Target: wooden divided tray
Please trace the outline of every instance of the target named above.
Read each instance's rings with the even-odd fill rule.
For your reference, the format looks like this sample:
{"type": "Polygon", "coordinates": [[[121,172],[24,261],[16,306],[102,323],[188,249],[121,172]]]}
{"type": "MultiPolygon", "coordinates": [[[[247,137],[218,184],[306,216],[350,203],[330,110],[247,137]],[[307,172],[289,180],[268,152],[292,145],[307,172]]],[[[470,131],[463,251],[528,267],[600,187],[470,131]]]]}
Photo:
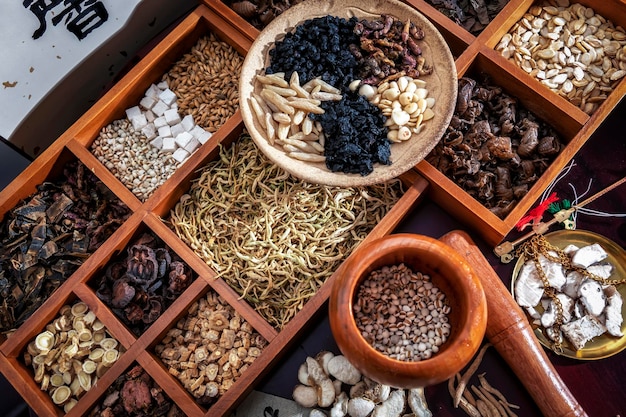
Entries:
{"type": "MultiPolygon", "coordinates": [[[[177,236],[168,223],[171,211],[189,190],[200,169],[217,158],[221,149],[241,140],[245,128],[238,110],[161,186],[146,200],[139,200],[89,149],[105,126],[125,116],[125,110],[137,105],[150,85],[161,81],[162,75],[204,35],[211,33],[234,48],[241,56],[245,56],[259,31],[223,3],[216,0],[204,0],[200,6],[171,30],[157,45],[87,112],[31,164],[28,168],[0,193],[0,218],[4,217],[45,182],[55,180],[68,164],[78,161],[99,179],[115,198],[128,207],[129,215],[59,288],[12,334],[0,336],[0,371],[39,416],[66,415],[35,380],[33,368],[25,363],[24,354],[32,340],[56,318],[64,305],[82,301],[93,311],[112,337],[118,341],[119,358],[78,401],[68,416],[86,416],[104,397],[108,387],[136,364],[140,365],[163,391],[188,416],[227,416],[289,350],[301,336],[310,320],[325,309],[331,286],[340,269],[335,271],[292,319],[280,331],[267,321],[185,243],[177,236]],[[200,405],[157,355],[157,346],[196,303],[209,294],[216,294],[246,322],[262,340],[260,354],[222,395],[210,405],[200,405]],[[155,235],[191,269],[194,280],[143,333],[134,334],[96,294],[95,283],[113,261],[127,252],[129,245],[147,231],[155,235]]],[[[623,80],[591,116],[549,90],[494,50],[500,39],[527,11],[534,2],[527,0],[512,0],[478,36],[471,35],[424,1],[412,0],[406,2],[420,11],[435,24],[449,44],[455,58],[459,76],[488,73],[497,84],[558,131],[566,143],[566,147],[510,214],[504,220],[497,217],[425,160],[401,177],[405,192],[364,240],[370,240],[391,233],[407,214],[427,195],[492,245],[499,243],[534,204],[544,190],[613,109],[626,92],[623,80]]],[[[626,25],[626,4],[618,0],[600,2],[585,0],[581,4],[593,6],[599,14],[610,16],[614,23],[626,25]]]]}
{"type": "MultiPolygon", "coordinates": [[[[519,100],[521,104],[557,131],[565,145],[559,155],[507,216],[502,219],[492,213],[455,183],[426,161],[420,162],[415,168],[430,184],[428,196],[448,212],[463,221],[467,226],[480,235],[490,244],[495,246],[508,234],[535,203],[547,187],[608,115],[626,93],[626,84],[621,80],[609,96],[590,116],[542,84],[535,78],[501,56],[495,49],[505,33],[526,15],[532,6],[543,5],[542,1],[522,0],[511,0],[477,36],[465,30],[425,0],[403,0],[414,7],[428,18],[444,36],[455,58],[458,77],[479,77],[484,73],[490,77],[494,85],[501,87],[503,91],[519,100]]],[[[584,0],[575,2],[594,9],[596,13],[610,19],[615,26],[624,26],[626,22],[626,8],[621,1],[596,2],[584,0]]],[[[206,5],[228,17],[242,34],[254,40],[260,31],[219,0],[203,0],[206,5]]]]}

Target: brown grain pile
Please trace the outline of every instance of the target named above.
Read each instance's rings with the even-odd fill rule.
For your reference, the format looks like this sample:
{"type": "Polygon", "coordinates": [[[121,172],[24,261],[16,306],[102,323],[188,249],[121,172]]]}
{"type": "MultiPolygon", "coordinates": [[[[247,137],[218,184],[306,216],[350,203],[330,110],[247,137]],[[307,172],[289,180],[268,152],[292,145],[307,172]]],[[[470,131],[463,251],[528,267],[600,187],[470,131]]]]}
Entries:
{"type": "Polygon", "coordinates": [[[220,40],[211,33],[201,38],[161,79],[167,82],[170,89],[176,94],[178,101],[179,113],[192,115],[196,124],[213,133],[232,116],[239,107],[239,99],[238,90],[239,76],[243,62],[243,57],[231,46],[227,43],[220,40]]]}

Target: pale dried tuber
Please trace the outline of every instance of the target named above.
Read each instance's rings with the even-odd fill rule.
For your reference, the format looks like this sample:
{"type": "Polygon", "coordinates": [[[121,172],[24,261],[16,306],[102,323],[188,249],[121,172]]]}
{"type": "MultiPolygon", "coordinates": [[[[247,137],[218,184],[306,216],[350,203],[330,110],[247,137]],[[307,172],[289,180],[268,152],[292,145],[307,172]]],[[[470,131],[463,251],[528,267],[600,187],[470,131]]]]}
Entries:
{"type": "Polygon", "coordinates": [[[415,417],[432,417],[432,413],[427,406],[423,388],[417,388],[413,389],[410,389],[408,393],[407,400],[409,406],[415,417]]]}
{"type": "Polygon", "coordinates": [[[376,407],[372,413],[371,417],[400,417],[405,409],[405,397],[406,395],[404,390],[400,389],[391,392],[388,399],[382,403],[376,406],[376,407]]]}
{"type": "Polygon", "coordinates": [[[303,385],[296,385],[293,391],[292,397],[298,404],[305,408],[309,408],[317,406],[317,390],[315,387],[303,385]]]}
{"type": "Polygon", "coordinates": [[[341,355],[337,355],[330,359],[327,365],[329,374],[346,384],[354,385],[361,380],[361,374],[348,360],[345,356],[341,355]]]}
{"type": "Polygon", "coordinates": [[[348,403],[348,412],[349,416],[354,417],[365,417],[369,415],[374,409],[376,405],[373,401],[366,398],[360,397],[351,398],[348,403]]]}

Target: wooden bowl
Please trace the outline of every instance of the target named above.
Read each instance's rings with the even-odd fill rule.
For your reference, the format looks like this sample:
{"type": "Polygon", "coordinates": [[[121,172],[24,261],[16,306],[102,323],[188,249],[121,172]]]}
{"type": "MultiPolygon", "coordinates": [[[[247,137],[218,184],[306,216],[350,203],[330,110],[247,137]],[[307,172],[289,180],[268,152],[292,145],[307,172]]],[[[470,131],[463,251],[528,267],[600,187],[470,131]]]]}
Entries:
{"type": "Polygon", "coordinates": [[[487,320],[486,300],[480,280],[466,261],[454,250],[442,242],[429,237],[413,234],[395,234],[383,237],[359,248],[346,263],[334,284],[329,301],[329,317],[331,329],[340,350],[364,375],[378,382],[401,388],[413,388],[434,385],[449,379],[466,366],[479,349],[485,333],[487,320]],[[427,359],[409,362],[396,360],[374,348],[366,341],[357,327],[353,313],[353,305],[360,285],[375,269],[403,263],[416,272],[421,272],[430,276],[433,284],[445,293],[451,310],[447,317],[451,325],[451,332],[446,342],[439,347],[440,351],[427,359]]]}
{"type": "Polygon", "coordinates": [[[338,2],[329,2],[321,0],[308,0],[290,8],[273,21],[261,32],[252,45],[242,67],[239,92],[241,113],[246,127],[255,143],[268,158],[291,174],[308,182],[336,186],[360,186],[380,183],[396,177],[410,169],[424,159],[441,138],[451,119],[456,104],[457,90],[457,73],[453,57],[445,40],[433,24],[414,8],[395,0],[349,0],[338,2]],[[330,15],[348,18],[354,16],[371,20],[380,18],[381,13],[389,14],[403,21],[407,19],[421,27],[425,33],[424,41],[420,45],[427,63],[432,63],[434,70],[432,74],[420,78],[427,82],[429,97],[435,97],[434,118],[424,123],[424,127],[418,135],[414,134],[408,141],[391,144],[391,165],[376,164],[374,170],[369,175],[349,174],[329,171],[324,162],[313,163],[301,161],[287,156],[281,147],[270,144],[263,134],[264,130],[259,124],[249,102],[252,92],[260,93],[261,84],[255,80],[255,75],[262,74],[269,63],[269,51],[273,48],[274,42],[283,38],[286,33],[293,31],[298,24],[309,19],[330,15]]]}

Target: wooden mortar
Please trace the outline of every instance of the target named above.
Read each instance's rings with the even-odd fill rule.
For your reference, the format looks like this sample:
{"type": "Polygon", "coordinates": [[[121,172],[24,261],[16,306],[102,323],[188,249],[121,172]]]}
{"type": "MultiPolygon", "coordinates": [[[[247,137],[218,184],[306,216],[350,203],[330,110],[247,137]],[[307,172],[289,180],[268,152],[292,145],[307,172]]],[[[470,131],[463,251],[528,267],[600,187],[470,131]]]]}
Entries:
{"type": "Polygon", "coordinates": [[[466,258],[482,282],[487,301],[488,316],[487,321],[486,336],[500,354],[506,361],[532,397],[545,417],[570,417],[587,415],[555,370],[535,336],[522,310],[484,256],[480,250],[466,233],[461,231],[452,231],[441,237],[441,241],[447,244],[466,258]]]}

